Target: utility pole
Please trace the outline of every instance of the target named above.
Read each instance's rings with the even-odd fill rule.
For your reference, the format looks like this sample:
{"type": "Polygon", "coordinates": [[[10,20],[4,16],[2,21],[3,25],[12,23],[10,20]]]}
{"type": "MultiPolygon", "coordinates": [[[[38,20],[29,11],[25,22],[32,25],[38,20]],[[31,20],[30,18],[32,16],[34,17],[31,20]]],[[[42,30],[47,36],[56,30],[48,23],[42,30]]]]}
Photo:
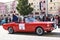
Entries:
{"type": "Polygon", "coordinates": [[[46,16],[48,16],[48,0],[46,0],[46,16]]]}

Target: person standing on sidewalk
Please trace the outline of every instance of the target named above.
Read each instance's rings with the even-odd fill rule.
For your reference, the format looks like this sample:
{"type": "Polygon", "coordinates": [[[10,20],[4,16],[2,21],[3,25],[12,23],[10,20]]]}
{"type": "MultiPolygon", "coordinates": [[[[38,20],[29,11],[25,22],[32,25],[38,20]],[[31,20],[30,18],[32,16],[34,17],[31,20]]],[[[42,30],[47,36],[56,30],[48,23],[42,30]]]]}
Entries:
{"type": "Polygon", "coordinates": [[[59,14],[58,21],[58,25],[60,28],[60,16],[59,14]]]}
{"type": "Polygon", "coordinates": [[[58,15],[56,15],[55,17],[54,15],[54,19],[55,25],[54,23],[55,28],[58,28],[58,15]]]}

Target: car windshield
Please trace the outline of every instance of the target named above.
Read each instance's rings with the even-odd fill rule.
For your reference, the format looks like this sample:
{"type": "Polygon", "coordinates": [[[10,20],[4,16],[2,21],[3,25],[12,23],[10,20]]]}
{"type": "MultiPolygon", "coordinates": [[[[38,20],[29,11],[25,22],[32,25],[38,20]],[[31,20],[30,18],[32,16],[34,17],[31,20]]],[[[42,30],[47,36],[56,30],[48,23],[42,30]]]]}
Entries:
{"type": "Polygon", "coordinates": [[[20,16],[19,21],[19,22],[23,22],[27,23],[32,22],[39,22],[40,21],[39,17],[35,18],[36,17],[29,17],[25,16],[27,17],[20,16]]]}

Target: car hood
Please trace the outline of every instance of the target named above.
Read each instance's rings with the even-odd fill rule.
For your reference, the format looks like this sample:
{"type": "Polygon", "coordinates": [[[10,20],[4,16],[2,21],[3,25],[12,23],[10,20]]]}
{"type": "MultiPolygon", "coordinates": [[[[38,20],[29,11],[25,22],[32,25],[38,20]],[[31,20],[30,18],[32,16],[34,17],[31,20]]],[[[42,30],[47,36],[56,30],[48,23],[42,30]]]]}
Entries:
{"type": "Polygon", "coordinates": [[[38,23],[45,24],[50,24],[55,22],[29,22],[33,24],[33,23],[36,24],[40,24],[38,23]]]}

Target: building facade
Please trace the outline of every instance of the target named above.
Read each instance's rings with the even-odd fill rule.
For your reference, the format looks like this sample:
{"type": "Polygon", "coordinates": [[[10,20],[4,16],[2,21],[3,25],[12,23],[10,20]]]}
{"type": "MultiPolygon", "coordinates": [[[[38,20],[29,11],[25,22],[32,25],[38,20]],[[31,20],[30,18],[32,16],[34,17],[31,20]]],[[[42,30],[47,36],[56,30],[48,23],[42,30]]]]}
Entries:
{"type": "MultiPolygon", "coordinates": [[[[48,15],[49,14],[57,15],[60,14],[60,0],[47,0],[49,1],[43,0],[28,0],[28,3],[32,4],[31,7],[33,7],[34,11],[33,9],[33,14],[35,15],[39,14],[38,15],[42,14],[46,14],[48,11],[48,15]],[[47,4],[46,5],[46,3],[47,3],[47,4]]],[[[0,3],[0,14],[4,14],[9,15],[9,14],[12,15],[14,13],[18,13],[16,9],[17,4],[17,0],[14,1],[5,3],[0,3]],[[8,14],[6,14],[6,13],[7,13],[8,14]]]]}
{"type": "Polygon", "coordinates": [[[30,6],[33,8],[33,14],[36,15],[34,14],[39,14],[40,12],[39,4],[40,0],[28,0],[29,3],[33,5],[30,6]]]}
{"type": "Polygon", "coordinates": [[[9,14],[12,13],[10,14],[17,13],[16,11],[17,1],[13,1],[11,2],[7,2],[6,4],[8,7],[8,12],[9,14]]]}
{"type": "Polygon", "coordinates": [[[7,13],[7,5],[5,3],[1,3],[0,1],[0,15],[8,14],[7,13]]]}
{"type": "Polygon", "coordinates": [[[18,14],[19,15],[19,13],[18,13],[16,8],[17,4],[17,1],[16,0],[14,1],[8,2],[6,3],[8,12],[8,14],[6,14],[7,16],[12,18],[13,13],[14,14],[18,14]]]}
{"type": "Polygon", "coordinates": [[[59,3],[60,5],[60,0],[49,0],[48,3],[48,13],[51,14],[55,15],[59,15],[60,6],[59,3]]]}
{"type": "Polygon", "coordinates": [[[32,4],[33,9],[34,8],[33,12],[35,15],[39,14],[37,15],[44,14],[46,13],[46,1],[44,0],[28,0],[29,3],[32,4]]]}
{"type": "Polygon", "coordinates": [[[60,7],[59,3],[60,5],[60,0],[28,0],[29,3],[32,3],[32,7],[34,8],[33,12],[34,14],[39,13],[41,14],[42,11],[42,14],[47,14],[45,13],[56,15],[60,14],[60,7]]]}

